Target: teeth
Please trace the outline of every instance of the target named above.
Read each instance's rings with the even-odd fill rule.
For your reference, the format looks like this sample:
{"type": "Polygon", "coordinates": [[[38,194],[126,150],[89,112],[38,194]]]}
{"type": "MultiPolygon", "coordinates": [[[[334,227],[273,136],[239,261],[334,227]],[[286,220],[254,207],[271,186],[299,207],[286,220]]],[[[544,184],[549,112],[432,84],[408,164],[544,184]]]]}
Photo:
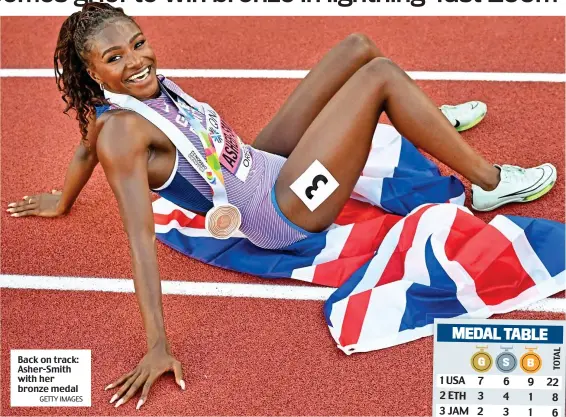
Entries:
{"type": "Polygon", "coordinates": [[[148,74],[149,74],[150,67],[147,67],[145,70],[128,78],[128,81],[133,81],[140,78],[144,77],[148,74]]]}

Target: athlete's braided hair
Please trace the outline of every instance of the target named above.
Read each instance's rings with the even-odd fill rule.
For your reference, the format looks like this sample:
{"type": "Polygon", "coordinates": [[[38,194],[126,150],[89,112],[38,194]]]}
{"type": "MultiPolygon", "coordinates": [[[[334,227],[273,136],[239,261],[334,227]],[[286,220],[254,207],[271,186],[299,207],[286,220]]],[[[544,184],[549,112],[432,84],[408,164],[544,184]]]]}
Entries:
{"type": "Polygon", "coordinates": [[[88,147],[86,141],[88,118],[96,111],[95,106],[107,103],[100,87],[87,73],[86,54],[90,51],[89,38],[97,32],[103,24],[122,19],[134,20],[123,12],[123,8],[117,8],[105,3],[86,3],[81,10],[74,13],[65,20],[60,31],[54,55],[54,66],[57,88],[63,93],[62,98],[67,105],[63,113],[67,114],[69,109],[74,109],[77,113],[76,118],[79,122],[80,131],[83,140],[88,147]]]}

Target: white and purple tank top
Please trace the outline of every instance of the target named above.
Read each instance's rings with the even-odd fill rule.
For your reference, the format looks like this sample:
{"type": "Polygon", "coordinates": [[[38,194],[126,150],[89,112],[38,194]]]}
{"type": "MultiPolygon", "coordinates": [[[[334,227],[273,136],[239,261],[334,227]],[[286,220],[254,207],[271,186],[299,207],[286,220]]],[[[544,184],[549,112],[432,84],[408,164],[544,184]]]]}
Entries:
{"type": "MultiPolygon", "coordinates": [[[[191,112],[210,133],[214,141],[221,134],[225,143],[219,158],[224,163],[221,167],[229,202],[240,209],[249,199],[245,195],[256,187],[258,179],[254,178],[252,166],[255,159],[262,158],[257,156],[258,152],[250,146],[242,143],[234,131],[212,108],[205,103],[201,103],[193,99],[191,103],[180,102],[184,109],[191,112]]],[[[174,168],[168,180],[159,188],[152,190],[168,200],[188,210],[202,212],[206,212],[213,207],[211,188],[177,149],[174,168]]],[[[148,106],[177,126],[205,159],[205,154],[203,146],[199,138],[193,131],[188,122],[165,92],[162,90],[159,97],[142,101],[148,106]]],[[[160,75],[159,80],[171,91],[181,97],[182,91],[176,84],[160,75]]],[[[103,108],[97,108],[97,116],[108,110],[119,108],[111,105],[103,108]]]]}
{"type": "MultiPolygon", "coordinates": [[[[220,139],[218,135],[222,135],[224,145],[219,155],[228,201],[239,209],[242,215],[240,231],[246,235],[250,241],[260,247],[271,249],[283,248],[305,238],[308,232],[302,230],[285,219],[276,205],[273,188],[281,168],[286,161],[284,157],[255,149],[251,146],[242,143],[234,131],[208,104],[199,102],[189,96],[190,102],[182,105],[183,109],[191,112],[209,132],[214,140],[220,139]]],[[[175,166],[168,180],[159,188],[152,190],[173,203],[190,211],[205,213],[213,207],[212,190],[208,184],[177,149],[175,166]]],[[[142,102],[176,125],[202,156],[206,158],[203,146],[199,138],[192,130],[188,122],[165,92],[162,90],[159,97],[142,102]]],[[[171,81],[162,76],[158,76],[161,82],[178,96],[184,95],[181,89],[171,81]]],[[[97,108],[97,117],[106,111],[120,107],[112,105],[97,108]]]]}

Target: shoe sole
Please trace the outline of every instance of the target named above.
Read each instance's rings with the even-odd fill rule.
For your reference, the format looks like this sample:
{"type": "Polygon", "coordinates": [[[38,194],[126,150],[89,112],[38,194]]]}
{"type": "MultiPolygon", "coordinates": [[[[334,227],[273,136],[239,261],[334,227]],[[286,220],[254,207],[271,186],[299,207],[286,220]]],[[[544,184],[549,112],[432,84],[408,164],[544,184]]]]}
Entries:
{"type": "Polygon", "coordinates": [[[484,212],[491,211],[500,207],[506,204],[515,203],[523,203],[530,202],[536,200],[540,198],[546,194],[552,189],[556,182],[556,179],[550,183],[546,186],[540,191],[536,193],[529,196],[520,198],[502,201],[502,202],[496,205],[487,208],[479,209],[473,206],[472,203],[472,208],[476,211],[484,212]]]}
{"type": "Polygon", "coordinates": [[[457,131],[460,132],[467,130],[472,128],[481,122],[485,117],[487,113],[485,113],[477,119],[470,123],[466,125],[462,125],[456,128],[457,131]]]}

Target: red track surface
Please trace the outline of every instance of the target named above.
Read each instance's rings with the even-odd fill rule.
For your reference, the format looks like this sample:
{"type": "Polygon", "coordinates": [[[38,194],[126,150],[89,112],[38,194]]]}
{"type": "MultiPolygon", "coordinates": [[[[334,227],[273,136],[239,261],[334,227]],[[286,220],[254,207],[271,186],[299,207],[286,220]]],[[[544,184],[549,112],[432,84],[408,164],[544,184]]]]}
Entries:
{"type": "MultiPolygon", "coordinates": [[[[325,326],[320,302],[206,298],[166,296],[164,301],[168,330],[175,355],[184,363],[188,391],[181,392],[170,377],[159,380],[141,414],[160,415],[427,415],[431,413],[432,338],[381,351],[347,357],[337,350],[325,326]]],[[[475,18],[463,19],[433,18],[182,18],[139,19],[158,53],[161,68],[227,68],[308,69],[333,44],[352,31],[367,33],[406,70],[542,72],[564,72],[564,18],[475,18]],[[181,44],[181,38],[191,39],[191,44],[181,44]]],[[[47,291],[2,290],[2,320],[1,351],[2,415],[99,415],[134,414],[135,401],[116,410],[107,403],[110,396],[101,389],[116,376],[136,365],[144,350],[144,338],[134,294],[70,293],[47,291]],[[9,349],[74,348],[93,349],[93,407],[89,409],[9,408],[9,349]]],[[[497,212],[564,220],[564,84],[457,82],[420,82],[421,87],[438,103],[453,103],[476,99],[488,102],[488,117],[464,137],[492,161],[529,165],[549,161],[559,167],[560,182],[549,195],[529,205],[508,206],[497,212]]],[[[99,167],[70,215],[63,219],[14,219],[2,213],[1,236],[2,274],[14,274],[131,277],[127,243],[110,189],[99,167]]],[[[51,79],[5,79],[1,79],[2,127],[1,207],[25,194],[61,187],[68,161],[78,140],[77,123],[61,114],[62,105],[51,79]]],[[[224,115],[248,143],[268,121],[299,80],[181,80],[175,80],[194,97],[205,99],[224,115]]],[[[2,18],[2,68],[50,68],[53,48],[62,18],[2,18]]],[[[257,278],[224,271],[196,262],[159,245],[162,279],[261,283],[257,278]]],[[[561,319],[561,315],[516,313],[502,316],[508,318],[561,319]]],[[[494,214],[479,216],[489,220],[494,214]]]]}
{"type": "MultiPolygon", "coordinates": [[[[163,68],[206,68],[307,69],[316,63],[330,47],[352,32],[362,32],[373,38],[383,51],[407,70],[539,72],[564,72],[564,18],[545,18],[445,18],[429,17],[417,18],[339,17],[331,18],[309,17],[280,18],[272,17],[218,17],[214,18],[196,17],[145,17],[137,19],[158,53],[159,65],[163,68]]],[[[3,19],[2,67],[7,68],[25,68],[50,67],[57,35],[64,18],[28,18],[3,19]]]]}
{"type": "MultiPolygon", "coordinates": [[[[172,375],[158,382],[148,402],[140,411],[147,415],[430,415],[432,406],[432,337],[382,351],[348,357],[336,349],[325,325],[320,302],[262,300],[167,296],[164,303],[172,349],[183,364],[188,388],[184,393],[175,383],[172,375]]],[[[92,409],[46,408],[9,408],[9,383],[2,384],[3,415],[135,415],[135,400],[116,410],[107,403],[110,396],[102,388],[124,370],[135,367],[145,349],[144,333],[137,316],[137,305],[133,295],[119,294],[66,293],[51,291],[2,290],[2,375],[4,382],[9,380],[9,349],[92,349],[92,409]],[[27,331],[21,329],[25,321],[27,331]]],[[[559,314],[535,314],[515,313],[503,316],[512,319],[562,319],[559,314]]]]}

